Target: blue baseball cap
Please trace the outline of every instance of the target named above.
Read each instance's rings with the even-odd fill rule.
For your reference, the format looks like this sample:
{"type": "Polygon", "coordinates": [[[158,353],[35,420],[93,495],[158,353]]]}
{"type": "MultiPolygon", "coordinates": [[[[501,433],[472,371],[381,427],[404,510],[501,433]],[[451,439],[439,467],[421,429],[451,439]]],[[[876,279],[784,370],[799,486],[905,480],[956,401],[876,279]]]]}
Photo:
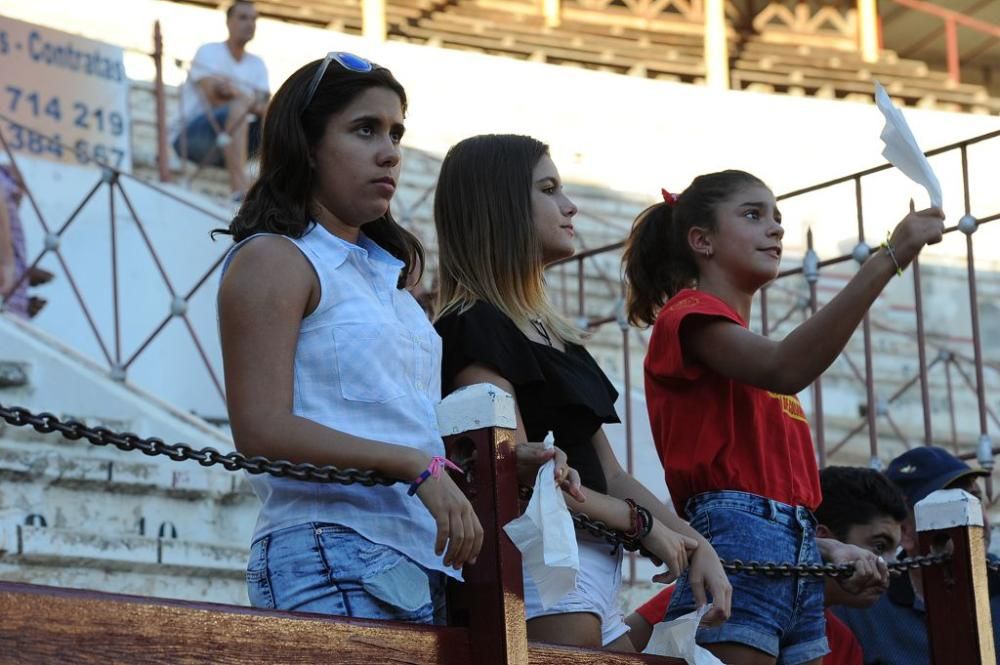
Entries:
{"type": "Polygon", "coordinates": [[[936,490],[943,489],[965,477],[985,477],[990,475],[989,471],[981,469],[973,469],[964,462],[943,448],[930,446],[920,446],[907,451],[890,462],[885,475],[901,489],[912,506],[936,490]]]}

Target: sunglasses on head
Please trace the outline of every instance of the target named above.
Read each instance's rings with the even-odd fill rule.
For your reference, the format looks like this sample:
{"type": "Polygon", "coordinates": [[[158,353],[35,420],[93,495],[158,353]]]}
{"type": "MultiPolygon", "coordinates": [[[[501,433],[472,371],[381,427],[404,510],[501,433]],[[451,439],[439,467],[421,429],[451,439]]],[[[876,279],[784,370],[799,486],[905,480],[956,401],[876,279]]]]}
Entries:
{"type": "Polygon", "coordinates": [[[359,73],[365,73],[373,71],[376,67],[373,63],[366,59],[348,52],[329,52],[317,69],[310,84],[302,109],[303,111],[309,106],[330,63],[334,61],[346,70],[359,73]]]}

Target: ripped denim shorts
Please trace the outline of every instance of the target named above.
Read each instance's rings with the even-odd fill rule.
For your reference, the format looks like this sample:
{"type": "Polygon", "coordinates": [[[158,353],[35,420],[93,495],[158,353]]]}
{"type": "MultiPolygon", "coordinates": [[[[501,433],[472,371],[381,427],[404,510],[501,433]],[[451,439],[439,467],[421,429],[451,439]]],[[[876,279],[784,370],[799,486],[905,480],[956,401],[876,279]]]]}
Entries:
{"type": "Polygon", "coordinates": [[[368,540],[350,528],[336,524],[308,523],[275,531],[255,541],[251,547],[246,576],[251,606],[259,608],[290,610],[363,618],[393,620],[429,624],[443,624],[445,620],[445,576],[440,572],[426,570],[394,549],[368,540]]]}

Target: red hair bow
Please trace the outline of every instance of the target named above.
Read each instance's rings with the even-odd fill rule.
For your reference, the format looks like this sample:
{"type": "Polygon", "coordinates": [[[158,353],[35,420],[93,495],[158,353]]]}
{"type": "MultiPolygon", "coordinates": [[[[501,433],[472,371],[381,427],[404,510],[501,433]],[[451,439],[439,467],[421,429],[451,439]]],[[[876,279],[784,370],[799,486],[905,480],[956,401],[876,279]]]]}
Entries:
{"type": "Polygon", "coordinates": [[[669,192],[665,189],[661,188],[661,193],[663,197],[664,202],[670,206],[675,207],[678,201],[677,197],[669,192]]]}

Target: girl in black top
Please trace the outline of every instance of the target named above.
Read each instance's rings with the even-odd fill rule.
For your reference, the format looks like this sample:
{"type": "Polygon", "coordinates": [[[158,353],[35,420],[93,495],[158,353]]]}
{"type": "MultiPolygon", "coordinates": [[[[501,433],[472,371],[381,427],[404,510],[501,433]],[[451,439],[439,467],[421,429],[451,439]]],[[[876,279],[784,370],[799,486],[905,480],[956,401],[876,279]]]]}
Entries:
{"type": "MultiPolygon", "coordinates": [[[[545,265],[574,254],[572,218],[577,208],[563,193],[560,178],[544,144],[527,136],[485,135],[464,140],[451,149],[442,164],[434,206],[439,247],[440,289],[437,328],[444,345],[442,390],[446,393],[474,383],[489,382],[515,395],[519,441],[541,442],[550,432],[582,479],[582,489],[566,493],[567,505],[622,531],[641,534],[643,546],[666,563],[669,570],[653,579],[671,582],[690,565],[689,576],[703,603],[707,590],[716,605],[708,619],[715,623],[728,617],[730,586],[716,554],[708,543],[620,466],[601,427],[619,421],[613,406],[618,393],[582,345],[583,333],[555,311],[545,294],[543,272],[545,265]]],[[[545,610],[529,577],[525,577],[525,600],[530,640],[632,651],[617,603],[622,553],[609,554],[607,544],[579,534],[580,564],[576,590],[545,610]]]]}

